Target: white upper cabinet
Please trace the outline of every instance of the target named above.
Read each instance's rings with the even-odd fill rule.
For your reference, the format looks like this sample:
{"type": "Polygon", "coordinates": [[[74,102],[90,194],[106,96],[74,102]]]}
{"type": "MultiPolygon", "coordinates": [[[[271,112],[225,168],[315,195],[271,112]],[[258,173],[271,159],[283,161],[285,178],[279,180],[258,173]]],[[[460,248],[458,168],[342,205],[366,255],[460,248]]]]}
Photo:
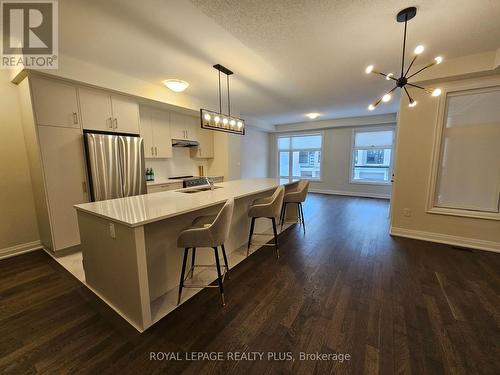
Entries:
{"type": "Polygon", "coordinates": [[[105,91],[87,88],[79,88],[79,96],[82,115],[82,121],[84,129],[123,133],[139,134],[139,107],[137,102],[125,96],[113,95],[105,91]]]}
{"type": "Polygon", "coordinates": [[[113,118],[111,102],[111,97],[108,92],[93,89],[83,88],[79,88],[79,97],[82,115],[82,121],[84,129],[104,131],[113,131],[113,118]]]}
{"type": "Polygon", "coordinates": [[[214,158],[214,142],[213,131],[204,129],[203,130],[200,126],[197,130],[197,139],[200,144],[196,147],[191,148],[191,157],[196,158],[214,158]]]}
{"type": "Polygon", "coordinates": [[[38,77],[31,78],[31,84],[36,122],[38,125],[57,126],[61,127],[80,128],[80,121],[78,111],[77,95],[75,87],[60,81],[56,81],[38,77]]]}
{"type": "Polygon", "coordinates": [[[112,95],[111,98],[114,126],[115,132],[139,134],[139,107],[138,103],[129,97],[112,95]]]}
{"type": "Polygon", "coordinates": [[[144,107],[140,107],[140,134],[144,141],[144,150],[145,158],[168,158],[172,157],[172,149],[169,116],[169,112],[144,107]]]}
{"type": "Polygon", "coordinates": [[[173,139],[188,140],[197,141],[197,123],[199,126],[199,121],[197,117],[195,117],[174,112],[170,114],[171,135],[173,139]]]}
{"type": "Polygon", "coordinates": [[[168,158],[172,157],[172,146],[171,137],[170,120],[170,116],[169,112],[156,110],[152,110],[152,123],[153,137],[155,148],[155,157],[162,158],[168,158]]]}

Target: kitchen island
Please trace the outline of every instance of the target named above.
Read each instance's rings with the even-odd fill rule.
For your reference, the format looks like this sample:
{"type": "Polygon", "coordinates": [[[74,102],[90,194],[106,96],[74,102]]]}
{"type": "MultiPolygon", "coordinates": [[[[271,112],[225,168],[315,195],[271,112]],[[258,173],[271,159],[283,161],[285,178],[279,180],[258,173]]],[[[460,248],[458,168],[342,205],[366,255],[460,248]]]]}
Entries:
{"type": "MultiPolygon", "coordinates": [[[[139,331],[143,331],[176,308],[175,300],[179,279],[183,251],[177,247],[176,240],[179,233],[190,225],[195,217],[217,213],[227,199],[235,198],[235,207],[229,237],[225,245],[228,254],[230,268],[245,259],[243,248],[247,241],[250,221],[247,216],[248,208],[254,199],[270,196],[277,186],[289,184],[281,179],[265,179],[237,180],[216,184],[214,190],[197,187],[76,205],[80,234],[86,285],[139,331]]],[[[197,264],[213,264],[213,252],[201,250],[197,254],[197,264]]],[[[210,270],[200,272],[196,277],[203,278],[206,284],[216,279],[216,273],[210,270]]],[[[270,221],[258,220],[255,232],[264,232],[270,229],[270,221]]],[[[191,288],[184,301],[199,291],[191,288]]],[[[219,301],[214,298],[214,305],[219,301]]]]}

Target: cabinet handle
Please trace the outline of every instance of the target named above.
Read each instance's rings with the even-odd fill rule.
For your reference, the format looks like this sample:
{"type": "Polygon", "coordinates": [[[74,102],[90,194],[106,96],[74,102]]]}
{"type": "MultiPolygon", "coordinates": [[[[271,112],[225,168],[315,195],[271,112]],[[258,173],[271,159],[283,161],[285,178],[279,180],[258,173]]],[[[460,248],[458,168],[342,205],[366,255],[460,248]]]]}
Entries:
{"type": "Polygon", "coordinates": [[[82,187],[83,193],[87,193],[87,188],[85,180],[83,183],[82,181],[82,187]]]}
{"type": "Polygon", "coordinates": [[[157,156],[157,148],[155,145],[155,156],[157,156]]]}
{"type": "Polygon", "coordinates": [[[118,122],[117,118],[114,118],[114,128],[117,129],[118,127],[118,122]]]}
{"type": "Polygon", "coordinates": [[[78,119],[77,112],[73,112],[73,122],[75,125],[78,124],[78,119]]]}
{"type": "Polygon", "coordinates": [[[110,117],[108,118],[109,124],[109,128],[111,128],[112,130],[113,126],[113,121],[112,117],[110,117]]]}
{"type": "Polygon", "coordinates": [[[152,145],[151,150],[151,156],[154,156],[154,149],[152,145]]]}

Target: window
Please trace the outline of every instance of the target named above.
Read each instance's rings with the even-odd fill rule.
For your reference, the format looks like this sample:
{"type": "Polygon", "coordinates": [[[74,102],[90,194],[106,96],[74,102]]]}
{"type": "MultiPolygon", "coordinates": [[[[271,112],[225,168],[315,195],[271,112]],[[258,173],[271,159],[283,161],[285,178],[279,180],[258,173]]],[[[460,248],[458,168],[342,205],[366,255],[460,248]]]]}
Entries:
{"type": "Polygon", "coordinates": [[[379,184],[390,184],[392,169],[392,156],[394,133],[393,129],[385,130],[372,130],[354,131],[353,149],[351,175],[351,182],[379,184]]]}
{"type": "Polygon", "coordinates": [[[500,87],[487,88],[458,91],[448,93],[441,104],[440,120],[441,132],[436,144],[436,160],[433,161],[432,192],[430,197],[429,212],[475,217],[500,219],[500,105],[500,87]]]}
{"type": "Polygon", "coordinates": [[[277,141],[278,145],[278,150],[279,174],[280,178],[291,180],[295,178],[304,178],[314,180],[319,180],[321,176],[321,158],[322,134],[309,134],[307,135],[301,134],[299,135],[293,135],[279,136],[277,141]]]}

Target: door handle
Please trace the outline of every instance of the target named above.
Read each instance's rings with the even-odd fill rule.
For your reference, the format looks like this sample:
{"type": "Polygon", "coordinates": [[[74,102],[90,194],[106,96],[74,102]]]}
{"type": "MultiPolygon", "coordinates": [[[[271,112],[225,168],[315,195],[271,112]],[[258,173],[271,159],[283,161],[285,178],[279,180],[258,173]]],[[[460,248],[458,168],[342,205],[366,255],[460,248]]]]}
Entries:
{"type": "Polygon", "coordinates": [[[112,130],[113,126],[113,121],[112,117],[110,117],[108,118],[109,124],[109,128],[111,128],[112,130]]]}
{"type": "Polygon", "coordinates": [[[77,112],[73,112],[73,122],[75,125],[78,124],[78,119],[77,112]]]}
{"type": "Polygon", "coordinates": [[[114,128],[117,129],[118,127],[118,122],[117,118],[114,118],[114,128]]]}

